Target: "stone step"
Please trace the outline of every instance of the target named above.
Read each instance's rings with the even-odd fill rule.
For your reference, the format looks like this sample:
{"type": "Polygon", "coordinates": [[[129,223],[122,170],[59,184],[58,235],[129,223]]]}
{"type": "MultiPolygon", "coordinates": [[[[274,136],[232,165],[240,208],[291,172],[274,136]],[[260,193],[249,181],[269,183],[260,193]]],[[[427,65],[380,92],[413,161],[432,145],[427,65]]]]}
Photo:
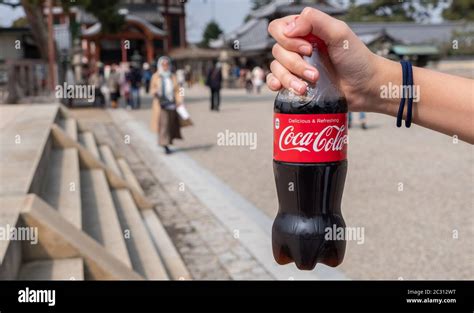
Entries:
{"type": "MultiPolygon", "coordinates": [[[[22,243],[18,240],[10,240],[10,237],[0,239],[0,280],[11,280],[16,279],[20,267],[22,256],[22,243]]],[[[24,204],[25,196],[2,196],[0,199],[0,226],[5,234],[10,232],[16,229],[20,217],[20,213],[24,204]]]]}
{"type": "Polygon", "coordinates": [[[118,175],[122,177],[122,173],[119,168],[112,151],[109,146],[105,145],[101,145],[99,148],[101,159],[104,163],[118,175]]]}
{"type": "Polygon", "coordinates": [[[78,141],[78,137],[77,124],[76,120],[72,118],[67,118],[65,119],[61,119],[59,123],[62,128],[66,131],[67,135],[73,139],[74,141],[78,141]]]}
{"type": "Polygon", "coordinates": [[[76,228],[61,216],[58,211],[53,208],[35,194],[28,194],[25,198],[21,210],[21,220],[26,227],[36,230],[38,236],[38,240],[37,244],[31,244],[22,240],[22,262],[37,261],[48,259],[59,259],[74,258],[81,257],[84,261],[84,273],[85,279],[104,280],[140,280],[144,277],[135,272],[122,261],[112,254],[102,245],[83,231],[76,228]]]}
{"type": "Polygon", "coordinates": [[[77,149],[73,148],[65,149],[53,149],[50,154],[50,158],[44,186],[40,196],[54,208],[58,210],[64,218],[75,226],[80,229],[82,224],[81,205],[80,178],[79,159],[77,149]]]}
{"type": "Polygon", "coordinates": [[[103,170],[99,169],[93,169],[91,170],[81,170],[81,177],[82,207],[83,216],[82,214],[83,229],[92,237],[105,247],[109,252],[115,256],[125,264],[131,268],[131,263],[120,224],[111,194],[107,180],[103,170]]]}
{"type": "Polygon", "coordinates": [[[117,163],[120,169],[123,174],[123,176],[129,185],[133,187],[136,190],[142,195],[146,195],[145,194],[142,188],[135,175],[129,166],[126,160],[122,158],[118,158],[120,159],[117,159],[117,163]]]}
{"type": "Polygon", "coordinates": [[[43,260],[27,262],[21,266],[20,272],[18,278],[20,280],[25,280],[29,281],[38,280],[84,280],[84,266],[82,258],[69,258],[65,259],[61,259],[43,260]]]}
{"type": "Polygon", "coordinates": [[[81,166],[94,169],[102,169],[106,174],[109,184],[114,188],[129,188],[131,191],[135,201],[140,209],[149,209],[153,207],[153,204],[139,191],[134,188],[122,177],[117,174],[107,166],[100,160],[94,157],[92,153],[81,144],[73,140],[66,133],[58,124],[52,124],[51,129],[55,144],[64,148],[74,148],[78,149],[81,162],[81,166]]]}
{"type": "Polygon", "coordinates": [[[152,239],[171,278],[175,280],[190,280],[192,278],[181,257],[154,210],[142,210],[141,212],[145,223],[152,239]]]}
{"type": "Polygon", "coordinates": [[[125,239],[132,264],[134,270],[149,279],[156,280],[161,280],[169,278],[165,268],[160,258],[148,233],[145,225],[141,217],[139,210],[136,205],[129,190],[125,189],[113,189],[112,194],[119,219],[123,230],[125,234],[125,239]]]}
{"type": "Polygon", "coordinates": [[[93,133],[88,131],[79,134],[79,142],[84,146],[98,159],[100,159],[99,151],[93,134],[93,133]]]}

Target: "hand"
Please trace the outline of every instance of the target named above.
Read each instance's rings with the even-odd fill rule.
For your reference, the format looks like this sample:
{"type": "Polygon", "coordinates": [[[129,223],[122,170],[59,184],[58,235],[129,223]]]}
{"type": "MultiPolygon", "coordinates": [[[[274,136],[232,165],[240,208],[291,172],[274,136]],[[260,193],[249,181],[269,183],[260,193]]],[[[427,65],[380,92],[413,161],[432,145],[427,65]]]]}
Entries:
{"type": "Polygon", "coordinates": [[[277,42],[274,46],[272,52],[275,59],[270,65],[271,73],[267,77],[267,85],[271,90],[276,91],[282,88],[292,88],[296,93],[303,94],[306,89],[306,85],[299,77],[310,82],[316,82],[319,76],[318,70],[303,60],[302,55],[310,56],[312,52],[312,46],[306,41],[299,38],[311,33],[322,39],[328,47],[329,58],[334,67],[337,83],[346,97],[350,111],[379,111],[379,82],[375,77],[378,63],[383,62],[381,58],[372,53],[359,39],[344,22],[336,19],[320,11],[310,8],[305,8],[300,15],[293,15],[274,20],[269,25],[268,30],[270,34],[277,42]]]}

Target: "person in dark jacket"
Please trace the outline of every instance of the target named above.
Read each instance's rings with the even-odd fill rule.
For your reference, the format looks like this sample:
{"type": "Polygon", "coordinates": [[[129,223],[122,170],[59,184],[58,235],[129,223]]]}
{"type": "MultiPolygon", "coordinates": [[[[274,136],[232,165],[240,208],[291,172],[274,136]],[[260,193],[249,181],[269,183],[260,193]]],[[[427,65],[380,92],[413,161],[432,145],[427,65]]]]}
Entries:
{"type": "Polygon", "coordinates": [[[209,71],[207,76],[206,85],[210,88],[211,92],[211,108],[210,106],[211,111],[216,110],[214,111],[219,111],[220,101],[220,91],[222,83],[222,78],[221,63],[217,62],[209,71]]]}
{"type": "Polygon", "coordinates": [[[142,75],[140,70],[137,64],[133,64],[131,70],[129,74],[129,79],[131,90],[131,103],[132,109],[139,109],[141,104],[140,97],[140,88],[142,80],[142,75]]]}

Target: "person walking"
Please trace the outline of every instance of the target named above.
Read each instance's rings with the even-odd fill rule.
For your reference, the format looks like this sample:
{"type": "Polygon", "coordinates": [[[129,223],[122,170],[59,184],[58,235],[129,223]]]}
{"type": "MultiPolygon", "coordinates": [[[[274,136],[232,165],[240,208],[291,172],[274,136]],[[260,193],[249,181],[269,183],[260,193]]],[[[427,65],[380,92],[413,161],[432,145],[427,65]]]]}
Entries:
{"type": "Polygon", "coordinates": [[[120,97],[120,74],[118,70],[117,64],[112,64],[107,82],[110,94],[111,106],[114,109],[118,107],[118,101],[120,97]]]}
{"type": "Polygon", "coordinates": [[[141,72],[138,64],[132,64],[131,70],[129,76],[130,85],[131,101],[131,105],[132,109],[139,109],[141,104],[140,97],[140,88],[142,80],[142,74],[141,72]]]}
{"type": "Polygon", "coordinates": [[[262,85],[263,87],[264,81],[264,72],[262,68],[258,66],[256,66],[252,71],[252,82],[254,87],[255,87],[257,95],[258,94],[260,94],[261,90],[262,85]]]}
{"type": "Polygon", "coordinates": [[[206,84],[210,89],[211,93],[211,100],[210,98],[211,105],[210,110],[213,111],[219,111],[220,103],[220,91],[222,83],[222,77],[221,64],[222,63],[218,62],[209,70],[207,77],[206,84]]]}
{"type": "Polygon", "coordinates": [[[253,89],[252,75],[252,71],[251,73],[250,69],[246,69],[245,72],[244,76],[245,78],[245,87],[248,94],[251,94],[253,89]]]}
{"type": "Polygon", "coordinates": [[[128,109],[131,108],[130,83],[130,68],[128,63],[123,63],[121,64],[120,73],[120,92],[124,99],[126,108],[128,109]]]}
{"type": "Polygon", "coordinates": [[[145,89],[145,91],[148,95],[149,91],[152,74],[152,72],[149,64],[145,62],[143,65],[143,81],[145,89]]]}
{"type": "Polygon", "coordinates": [[[171,63],[169,58],[165,56],[159,58],[156,72],[152,75],[150,86],[150,91],[153,96],[151,123],[151,128],[153,131],[158,133],[158,141],[160,146],[163,146],[166,154],[170,154],[172,152],[168,145],[172,145],[174,139],[182,139],[178,114],[176,110],[182,103],[183,99],[179,91],[179,88],[176,76],[171,71],[171,63]]]}
{"type": "MultiPolygon", "coordinates": [[[[364,112],[359,112],[359,120],[361,124],[361,128],[365,130],[367,129],[366,117],[366,113],[364,112]]],[[[352,126],[352,112],[348,112],[348,128],[351,128],[352,126]]]]}
{"type": "Polygon", "coordinates": [[[102,107],[102,109],[105,105],[105,97],[103,93],[102,92],[102,87],[105,82],[104,83],[104,78],[101,74],[98,68],[92,72],[92,73],[89,78],[89,82],[88,80],[89,85],[93,86],[94,90],[95,97],[93,100],[93,105],[97,107],[102,107]]]}

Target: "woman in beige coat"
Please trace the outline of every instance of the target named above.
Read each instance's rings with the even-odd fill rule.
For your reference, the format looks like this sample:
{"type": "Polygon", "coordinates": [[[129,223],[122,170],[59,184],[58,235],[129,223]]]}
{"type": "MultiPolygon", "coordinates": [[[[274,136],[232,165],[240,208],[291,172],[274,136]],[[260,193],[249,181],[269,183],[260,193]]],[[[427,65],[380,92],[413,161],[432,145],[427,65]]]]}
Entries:
{"type": "Polygon", "coordinates": [[[171,69],[170,58],[163,56],[158,61],[157,71],[154,74],[151,79],[150,86],[150,92],[153,96],[151,125],[151,129],[158,134],[159,145],[163,146],[166,154],[172,153],[168,146],[172,144],[173,139],[182,139],[180,131],[180,123],[176,108],[182,104],[182,97],[180,93],[178,83],[175,75],[171,73],[171,69]]]}

